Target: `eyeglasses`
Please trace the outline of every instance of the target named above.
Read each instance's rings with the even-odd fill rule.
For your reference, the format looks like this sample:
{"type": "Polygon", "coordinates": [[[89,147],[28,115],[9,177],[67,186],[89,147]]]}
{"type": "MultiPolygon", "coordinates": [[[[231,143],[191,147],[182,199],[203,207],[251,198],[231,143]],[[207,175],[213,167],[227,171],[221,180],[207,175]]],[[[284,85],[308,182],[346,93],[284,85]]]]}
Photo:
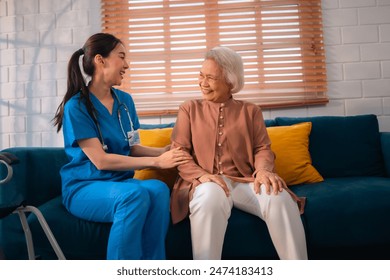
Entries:
{"type": "Polygon", "coordinates": [[[201,82],[203,82],[205,80],[209,83],[214,83],[222,78],[213,76],[209,75],[206,75],[206,76],[202,74],[199,74],[198,80],[201,82]]]}

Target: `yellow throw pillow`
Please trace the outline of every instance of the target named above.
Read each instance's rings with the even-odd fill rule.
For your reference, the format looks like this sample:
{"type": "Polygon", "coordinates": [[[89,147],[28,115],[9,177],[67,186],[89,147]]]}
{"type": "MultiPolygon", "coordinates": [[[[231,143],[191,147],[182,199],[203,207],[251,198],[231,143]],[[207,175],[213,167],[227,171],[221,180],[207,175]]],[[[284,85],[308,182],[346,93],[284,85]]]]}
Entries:
{"type": "MultiPolygon", "coordinates": [[[[156,147],[164,147],[171,143],[170,139],[173,128],[158,128],[154,129],[140,129],[140,140],[141,144],[145,146],[156,147]]],[[[151,179],[158,179],[166,183],[169,187],[173,187],[176,179],[177,173],[176,167],[169,169],[148,169],[136,170],[133,178],[142,180],[151,179]]]]}
{"type": "Polygon", "coordinates": [[[271,142],[271,150],[276,154],[275,167],[276,171],[285,181],[287,185],[293,185],[305,183],[311,183],[320,182],[324,180],[317,170],[314,168],[308,148],[309,144],[309,137],[311,130],[312,124],[310,121],[289,126],[282,126],[268,127],[267,129],[271,142]]]}
{"type": "Polygon", "coordinates": [[[170,144],[171,142],[170,138],[172,133],[173,128],[169,127],[170,128],[165,128],[143,129],[139,129],[140,135],[140,140],[142,145],[152,147],[165,147],[165,146],[170,144]]]}

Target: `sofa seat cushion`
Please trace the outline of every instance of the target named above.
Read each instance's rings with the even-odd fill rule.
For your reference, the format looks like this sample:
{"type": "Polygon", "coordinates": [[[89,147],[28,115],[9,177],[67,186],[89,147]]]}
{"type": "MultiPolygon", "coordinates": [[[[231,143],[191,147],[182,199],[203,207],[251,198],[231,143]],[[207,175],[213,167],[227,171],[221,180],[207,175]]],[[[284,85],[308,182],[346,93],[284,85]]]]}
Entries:
{"type": "Polygon", "coordinates": [[[355,176],[384,176],[385,172],[380,137],[378,121],[376,115],[360,115],[358,116],[329,116],[307,117],[294,118],[284,117],[279,117],[275,119],[278,125],[284,126],[304,122],[312,122],[312,128],[309,140],[309,149],[312,159],[312,164],[324,178],[355,176]]]}
{"type": "MultiPolygon", "coordinates": [[[[259,218],[251,214],[247,213],[233,207],[229,220],[224,242],[222,255],[222,259],[279,259],[272,242],[265,222],[259,218]]],[[[167,258],[179,260],[182,259],[192,259],[191,237],[190,230],[190,222],[188,217],[178,224],[170,225],[166,241],[167,258]]]]}
{"type": "MultiPolygon", "coordinates": [[[[111,227],[111,223],[103,223],[91,222],[77,218],[68,212],[62,204],[60,195],[42,205],[39,208],[45,218],[64,254],[67,259],[86,259],[90,260],[99,259],[105,259],[109,232],[111,227]]],[[[35,215],[29,215],[28,220],[33,237],[36,254],[45,259],[55,258],[55,254],[41,228],[35,215]]]]}
{"type": "MultiPolygon", "coordinates": [[[[105,259],[107,242],[111,224],[107,223],[94,223],[79,219],[68,212],[62,204],[61,197],[57,197],[39,207],[51,229],[64,254],[67,259],[84,259],[88,260],[101,259],[105,259]]],[[[268,256],[264,259],[277,259],[278,257],[274,248],[268,232],[266,224],[260,218],[233,208],[226,234],[223,252],[223,259],[257,259],[261,256],[268,256]],[[246,237],[242,239],[242,232],[244,229],[246,233],[246,237]],[[237,243],[237,239],[242,240],[237,243]]],[[[192,254],[189,218],[176,225],[171,224],[167,236],[167,259],[192,259],[192,254]]],[[[29,215],[28,220],[32,233],[36,254],[40,256],[44,259],[55,259],[56,256],[43,232],[35,215],[29,215]]]]}
{"type": "MultiPolygon", "coordinates": [[[[308,246],[319,247],[345,247],[369,246],[387,244],[390,234],[390,224],[383,219],[383,213],[390,213],[390,178],[380,177],[352,177],[348,178],[327,178],[324,182],[290,187],[299,196],[303,196],[307,197],[305,212],[302,217],[305,223],[308,246]]],[[[387,256],[390,257],[390,251],[387,256]]]]}
{"type": "Polygon", "coordinates": [[[226,231],[223,252],[223,259],[278,259],[278,256],[271,240],[266,223],[258,217],[235,208],[233,208],[228,223],[228,227],[226,231]]]}

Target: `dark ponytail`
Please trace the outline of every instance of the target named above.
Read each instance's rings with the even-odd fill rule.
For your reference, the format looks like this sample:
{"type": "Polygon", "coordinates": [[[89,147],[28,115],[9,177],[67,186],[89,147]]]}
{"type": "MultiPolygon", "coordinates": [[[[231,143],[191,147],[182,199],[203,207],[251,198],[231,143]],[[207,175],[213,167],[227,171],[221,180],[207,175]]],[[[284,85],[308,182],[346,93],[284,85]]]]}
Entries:
{"type": "Polygon", "coordinates": [[[85,103],[88,112],[95,122],[97,121],[94,112],[94,108],[90,98],[88,86],[85,82],[83,75],[80,69],[79,62],[80,56],[84,55],[82,62],[83,69],[86,74],[92,77],[94,73],[95,69],[93,62],[95,56],[99,54],[103,57],[107,57],[114,48],[120,43],[122,43],[119,39],[112,35],[107,33],[98,33],[91,36],[85,43],[84,47],[74,52],[69,61],[67,75],[67,90],[63,99],[59,106],[53,119],[54,126],[57,126],[57,133],[61,130],[63,123],[64,106],[74,95],[80,92],[81,96],[81,100],[85,103]]]}

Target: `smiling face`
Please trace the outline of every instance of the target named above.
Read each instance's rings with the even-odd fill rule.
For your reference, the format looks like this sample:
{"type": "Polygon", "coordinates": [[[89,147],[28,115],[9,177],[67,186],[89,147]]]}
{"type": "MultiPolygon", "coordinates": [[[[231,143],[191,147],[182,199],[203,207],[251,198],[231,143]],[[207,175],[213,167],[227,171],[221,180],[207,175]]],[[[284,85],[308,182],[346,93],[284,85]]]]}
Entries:
{"type": "Polygon", "coordinates": [[[210,101],[218,103],[225,102],[231,97],[230,86],[226,81],[223,75],[222,70],[214,60],[210,59],[206,59],[203,63],[199,76],[199,85],[201,89],[202,95],[204,99],[210,101]]]}
{"type": "Polygon", "coordinates": [[[104,62],[104,78],[105,82],[111,86],[120,85],[125,73],[129,66],[126,60],[126,52],[125,48],[122,44],[118,44],[110,53],[108,57],[103,58],[104,62]]]}

